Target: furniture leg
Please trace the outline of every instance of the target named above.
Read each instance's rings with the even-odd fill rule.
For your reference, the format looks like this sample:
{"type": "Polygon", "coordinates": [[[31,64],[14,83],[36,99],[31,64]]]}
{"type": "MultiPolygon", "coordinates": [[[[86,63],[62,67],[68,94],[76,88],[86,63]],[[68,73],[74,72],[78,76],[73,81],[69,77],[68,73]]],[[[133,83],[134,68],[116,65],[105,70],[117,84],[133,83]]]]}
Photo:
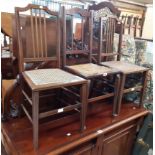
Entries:
{"type": "Polygon", "coordinates": [[[93,93],[94,80],[92,79],[93,80],[89,80],[89,95],[88,95],[91,99],[91,97],[93,93]]]}
{"type": "Polygon", "coordinates": [[[117,114],[121,113],[120,112],[121,106],[123,95],[124,88],[126,76],[127,75],[123,74],[121,76],[120,88],[119,89],[120,92],[118,96],[118,101],[117,114]]]}
{"type": "Polygon", "coordinates": [[[143,72],[143,81],[142,82],[143,86],[141,90],[140,98],[140,102],[139,107],[142,108],[143,107],[144,99],[145,92],[147,83],[147,75],[148,71],[144,71],[146,72],[143,72]]]}
{"type": "Polygon", "coordinates": [[[81,103],[81,121],[80,119],[81,125],[81,131],[82,131],[86,128],[85,125],[86,116],[87,106],[88,95],[87,92],[87,86],[88,88],[87,84],[82,84],[81,88],[80,89],[81,103]]]}
{"type": "Polygon", "coordinates": [[[35,149],[38,149],[38,132],[39,128],[38,130],[39,124],[39,92],[32,92],[32,114],[33,128],[33,144],[35,149]]]}
{"type": "MultiPolygon", "coordinates": [[[[19,115],[18,116],[19,118],[22,117],[23,113],[21,105],[24,104],[24,97],[23,93],[21,93],[20,97],[19,96],[20,100],[19,98],[20,102],[19,107],[19,115]]],[[[21,92],[22,92],[22,90],[21,88],[21,92]]]]}
{"type": "Polygon", "coordinates": [[[117,101],[119,93],[120,80],[120,76],[118,73],[115,77],[115,86],[114,90],[115,88],[114,93],[114,97],[113,106],[113,110],[112,114],[113,116],[117,116],[117,108],[118,104],[117,106],[117,101]]]}

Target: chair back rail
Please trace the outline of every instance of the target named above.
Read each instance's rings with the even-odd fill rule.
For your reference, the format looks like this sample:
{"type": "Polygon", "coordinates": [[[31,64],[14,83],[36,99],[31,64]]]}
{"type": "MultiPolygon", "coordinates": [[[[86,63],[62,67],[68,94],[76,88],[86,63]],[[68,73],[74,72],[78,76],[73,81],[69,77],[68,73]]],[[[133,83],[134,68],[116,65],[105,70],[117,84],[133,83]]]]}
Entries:
{"type": "Polygon", "coordinates": [[[116,17],[119,17],[121,12],[121,11],[116,8],[111,2],[109,2],[103,1],[105,2],[100,2],[100,3],[89,6],[89,10],[92,10],[97,11],[102,9],[106,7],[110,9],[111,12],[114,12],[112,13],[118,16],[116,17]]]}
{"type": "Polygon", "coordinates": [[[30,4],[23,8],[17,7],[15,9],[15,13],[17,32],[18,39],[19,63],[19,68],[20,72],[24,71],[24,63],[32,62],[57,61],[57,67],[60,67],[60,21],[59,14],[60,13],[49,10],[46,6],[42,6],[31,4],[30,4]],[[27,15],[20,14],[23,13],[27,15]]]}

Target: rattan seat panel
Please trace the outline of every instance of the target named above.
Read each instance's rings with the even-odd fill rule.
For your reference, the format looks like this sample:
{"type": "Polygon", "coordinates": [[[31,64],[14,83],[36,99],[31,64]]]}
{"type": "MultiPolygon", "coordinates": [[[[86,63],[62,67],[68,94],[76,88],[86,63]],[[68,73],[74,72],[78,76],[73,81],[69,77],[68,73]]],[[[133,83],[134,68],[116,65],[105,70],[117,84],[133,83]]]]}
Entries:
{"type": "Polygon", "coordinates": [[[39,69],[37,70],[25,71],[24,73],[26,74],[33,83],[33,84],[38,85],[43,85],[47,84],[54,85],[64,84],[77,82],[84,81],[84,79],[82,79],[82,78],[69,73],[64,71],[60,69],[39,69]]]}
{"type": "Polygon", "coordinates": [[[91,63],[86,63],[88,64],[83,64],[70,66],[66,66],[70,69],[73,70],[78,73],[84,76],[85,77],[91,77],[89,76],[93,77],[91,76],[101,75],[105,73],[110,73],[114,71],[111,69],[111,68],[103,66],[98,65],[91,63]]]}
{"type": "Polygon", "coordinates": [[[144,71],[149,69],[144,67],[143,67],[129,63],[121,61],[109,61],[105,62],[102,62],[102,65],[104,65],[117,69],[126,74],[135,72],[139,72],[144,71]]]}

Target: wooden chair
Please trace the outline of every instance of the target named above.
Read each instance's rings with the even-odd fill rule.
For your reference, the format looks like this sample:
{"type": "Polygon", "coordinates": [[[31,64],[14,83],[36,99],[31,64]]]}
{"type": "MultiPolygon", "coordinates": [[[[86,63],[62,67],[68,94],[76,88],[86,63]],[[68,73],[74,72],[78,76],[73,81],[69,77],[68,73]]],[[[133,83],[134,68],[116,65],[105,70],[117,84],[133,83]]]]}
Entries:
{"type": "MultiPolygon", "coordinates": [[[[86,79],[89,80],[89,85],[88,104],[91,103],[105,99],[112,97],[113,97],[113,115],[116,116],[116,111],[115,113],[116,107],[118,90],[120,77],[118,71],[109,67],[106,67],[92,63],[92,35],[93,17],[93,13],[91,10],[90,12],[86,10],[77,8],[74,8],[66,11],[64,7],[62,7],[62,14],[63,28],[62,26],[63,32],[63,65],[64,69],[68,71],[86,79]],[[75,16],[77,16],[81,18],[81,47],[77,47],[74,43],[73,26],[73,20],[75,16]],[[78,55],[78,58],[83,59],[80,57],[84,56],[87,58],[87,62],[82,64],[79,64],[69,65],[69,60],[71,54],[73,56],[78,55]],[[66,31],[66,20],[69,19],[70,17],[71,23],[71,32],[70,41],[67,41],[67,37],[65,37],[69,35],[66,33],[70,31],[66,31]],[[101,83],[101,87],[97,89],[98,88],[95,88],[99,82],[101,83]],[[112,75],[112,85],[109,81],[109,76],[111,77],[112,75]],[[107,88],[113,89],[112,91],[102,90],[105,89],[109,89],[107,88]],[[70,44],[70,48],[68,48],[68,44],[70,44]]],[[[76,57],[73,58],[76,59],[76,57]]]]}
{"type": "MultiPolygon", "coordinates": [[[[87,98],[87,81],[84,79],[59,69],[60,65],[60,22],[59,13],[51,11],[47,8],[48,7],[29,4],[29,5],[23,8],[16,7],[15,10],[16,22],[18,38],[19,56],[19,67],[21,76],[20,83],[22,92],[24,96],[24,100],[21,106],[23,110],[29,119],[33,126],[33,140],[34,148],[38,149],[39,120],[47,117],[74,110],[79,110],[81,119],[80,124],[81,131],[85,130],[84,129],[85,121],[85,113],[87,98]],[[79,98],[77,99],[71,104],[63,99],[61,95],[64,91],[67,92],[69,86],[77,86],[80,90],[79,98]],[[37,62],[41,62],[54,61],[56,65],[55,69],[47,68],[49,69],[36,69],[25,71],[24,64],[29,63],[37,62]],[[41,101],[44,101],[49,98],[47,93],[50,89],[50,98],[55,104],[60,103],[60,107],[53,108],[52,110],[47,110],[42,112],[39,105],[41,101]],[[32,106],[32,117],[27,108],[28,106],[32,106]],[[20,15],[21,11],[22,13],[26,12],[28,16],[20,15]],[[20,21],[21,18],[25,18],[25,20],[20,21]],[[27,12],[30,11],[30,14],[27,12]]],[[[70,90],[70,96],[74,95],[70,90]]]]}
{"type": "Polygon", "coordinates": [[[101,2],[100,4],[94,5],[89,8],[91,10],[95,10],[95,18],[99,23],[99,40],[98,44],[99,44],[98,56],[98,60],[99,64],[101,64],[105,66],[117,69],[122,73],[121,79],[121,83],[119,91],[118,100],[118,106],[117,113],[119,114],[121,107],[122,97],[124,93],[128,93],[128,92],[140,90],[141,93],[140,98],[140,102],[139,106],[142,107],[143,105],[144,94],[146,85],[146,79],[148,68],[146,68],[132,64],[126,62],[120,61],[121,53],[122,31],[122,23],[118,19],[119,10],[112,5],[112,3],[108,2],[101,2]],[[127,75],[130,75],[134,73],[142,73],[143,80],[142,80],[141,84],[143,85],[125,89],[125,84],[127,75]],[[114,34],[116,32],[116,28],[119,24],[120,26],[119,42],[118,47],[118,52],[116,53],[113,52],[114,34]],[[114,56],[112,57],[116,56],[116,61],[107,61],[108,59],[106,58],[114,56]],[[103,59],[107,62],[102,62],[103,58],[105,58],[107,59],[103,59]]]}
{"type": "Polygon", "coordinates": [[[94,53],[98,53],[97,54],[98,63],[103,60],[105,61],[109,59],[107,58],[110,57],[117,56],[117,60],[120,60],[121,45],[122,41],[122,37],[120,29],[122,23],[118,20],[119,14],[120,16],[120,11],[111,4],[113,3],[107,2],[102,2],[100,3],[89,6],[89,10],[93,10],[94,12],[94,36],[93,34],[94,41],[97,41],[98,42],[96,46],[93,46],[93,49],[94,53]],[[114,53],[113,52],[112,53],[113,49],[114,33],[120,33],[119,38],[118,51],[114,53]],[[104,52],[99,52],[99,51],[101,47],[104,52]],[[101,29],[101,23],[103,28],[104,26],[104,29],[101,29]],[[108,26],[109,29],[106,29],[108,24],[109,28],[108,26]],[[100,38],[100,37],[102,37],[102,42],[100,38]],[[109,19],[107,23],[107,18],[109,19]],[[109,17],[111,18],[108,18],[109,17]],[[114,31],[111,31],[112,30],[114,31]]]}

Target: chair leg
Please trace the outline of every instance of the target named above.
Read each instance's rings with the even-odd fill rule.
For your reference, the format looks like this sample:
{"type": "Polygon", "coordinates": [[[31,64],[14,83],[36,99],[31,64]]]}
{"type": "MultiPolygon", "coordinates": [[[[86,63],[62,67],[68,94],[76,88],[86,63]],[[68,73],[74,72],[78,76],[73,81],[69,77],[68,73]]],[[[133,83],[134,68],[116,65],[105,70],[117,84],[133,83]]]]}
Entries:
{"type": "Polygon", "coordinates": [[[143,72],[143,81],[142,82],[143,86],[141,90],[140,98],[140,102],[139,107],[142,108],[143,107],[144,99],[145,92],[147,84],[147,75],[148,71],[144,71],[146,72],[143,72]]]}
{"type": "Polygon", "coordinates": [[[81,121],[80,119],[81,125],[81,131],[82,131],[86,128],[85,125],[86,116],[87,108],[87,102],[88,98],[87,89],[88,88],[87,84],[82,84],[81,88],[80,89],[81,103],[81,121]]]}
{"type": "Polygon", "coordinates": [[[115,88],[114,95],[113,106],[113,110],[112,114],[113,116],[117,116],[118,114],[117,115],[117,110],[118,104],[117,106],[118,102],[117,101],[119,93],[120,81],[120,74],[116,74],[115,79],[115,86],[114,90],[115,88]]]}
{"type": "Polygon", "coordinates": [[[38,132],[39,128],[38,130],[39,126],[39,92],[33,92],[32,95],[32,115],[33,119],[32,117],[33,123],[33,144],[35,149],[38,149],[38,134],[39,136],[38,132]]]}
{"type": "Polygon", "coordinates": [[[119,90],[120,91],[118,97],[118,101],[117,114],[119,114],[120,113],[122,101],[124,88],[126,77],[125,73],[124,75],[123,73],[121,76],[121,80],[120,84],[121,82],[119,90]]]}
{"type": "Polygon", "coordinates": [[[18,117],[20,118],[25,114],[22,112],[22,108],[21,105],[24,104],[24,96],[22,92],[19,98],[21,99],[19,99],[20,101],[19,108],[19,112],[18,117]]]}
{"type": "Polygon", "coordinates": [[[91,97],[93,93],[92,89],[93,91],[94,81],[93,79],[91,80],[87,80],[89,81],[88,84],[89,85],[88,88],[89,88],[88,91],[89,92],[88,97],[91,97]]]}

